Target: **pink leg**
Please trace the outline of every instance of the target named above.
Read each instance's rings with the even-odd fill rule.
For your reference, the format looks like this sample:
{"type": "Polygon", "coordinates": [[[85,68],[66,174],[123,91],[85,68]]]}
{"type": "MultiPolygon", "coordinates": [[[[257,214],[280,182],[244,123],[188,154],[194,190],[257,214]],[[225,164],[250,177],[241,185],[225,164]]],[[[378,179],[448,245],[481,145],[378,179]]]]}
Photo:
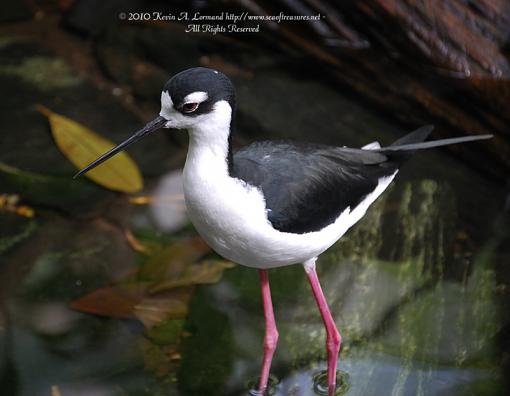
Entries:
{"type": "Polygon", "coordinates": [[[265,323],[266,325],[264,343],[264,352],[263,363],[258,388],[262,395],[263,394],[267,386],[272,359],[277,345],[279,335],[276,327],[272,303],[268,277],[267,270],[260,269],[259,272],[261,283],[262,296],[264,311],[265,323]]]}
{"type": "Polygon", "coordinates": [[[328,370],[327,374],[328,382],[328,395],[333,396],[336,388],[336,371],[338,355],[341,345],[341,336],[337,329],[326,300],[322,291],[320,283],[316,273],[315,264],[306,267],[307,276],[309,281],[315,298],[323,320],[326,329],[327,337],[326,342],[328,358],[328,370]]]}

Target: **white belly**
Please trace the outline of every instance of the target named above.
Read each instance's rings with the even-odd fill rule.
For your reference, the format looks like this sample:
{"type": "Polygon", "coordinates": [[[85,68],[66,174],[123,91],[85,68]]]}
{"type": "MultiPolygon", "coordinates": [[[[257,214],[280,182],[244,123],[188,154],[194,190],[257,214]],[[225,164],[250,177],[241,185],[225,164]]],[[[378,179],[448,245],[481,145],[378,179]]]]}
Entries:
{"type": "Polygon", "coordinates": [[[270,268],[305,262],[316,257],[331,246],[355,223],[364,215],[369,205],[380,195],[393,179],[396,174],[382,179],[374,192],[368,195],[364,201],[351,212],[349,208],[339,215],[336,221],[320,231],[301,234],[281,232],[273,228],[267,218],[264,198],[260,190],[241,181],[230,177],[219,169],[214,170],[214,163],[208,161],[208,166],[200,166],[194,161],[187,161],[184,171],[184,193],[189,216],[196,229],[204,239],[217,253],[230,260],[246,266],[260,268],[270,268]]]}

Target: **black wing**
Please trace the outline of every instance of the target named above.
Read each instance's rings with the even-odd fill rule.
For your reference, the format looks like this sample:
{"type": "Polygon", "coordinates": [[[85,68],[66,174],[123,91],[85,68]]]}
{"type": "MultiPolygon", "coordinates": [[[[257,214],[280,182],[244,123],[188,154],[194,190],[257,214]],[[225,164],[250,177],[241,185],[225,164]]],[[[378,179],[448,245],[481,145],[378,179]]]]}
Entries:
{"type": "Polygon", "coordinates": [[[258,142],[243,148],[234,155],[233,176],[261,189],[265,197],[269,220],[274,228],[284,232],[301,233],[317,231],[330,224],[348,207],[353,208],[361,202],[363,198],[377,187],[380,178],[394,173],[398,166],[398,162],[390,161],[385,154],[368,150],[341,148],[319,145],[302,144],[291,142],[258,142]]]}
{"type": "Polygon", "coordinates": [[[493,135],[477,135],[424,142],[434,128],[430,125],[420,128],[404,136],[389,146],[371,150],[344,148],[288,142],[259,142],[246,147],[235,154],[232,175],[254,186],[261,188],[265,197],[269,220],[274,228],[284,232],[303,233],[317,231],[330,224],[348,207],[352,209],[377,187],[380,178],[394,173],[402,163],[418,150],[491,138],[493,135]]]}

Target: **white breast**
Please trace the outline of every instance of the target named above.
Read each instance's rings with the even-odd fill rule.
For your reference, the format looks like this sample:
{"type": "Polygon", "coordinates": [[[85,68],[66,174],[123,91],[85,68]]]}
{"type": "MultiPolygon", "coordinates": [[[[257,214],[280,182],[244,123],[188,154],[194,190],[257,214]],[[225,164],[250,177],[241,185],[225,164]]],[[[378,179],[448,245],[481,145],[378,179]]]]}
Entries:
{"type": "MultiPolygon", "coordinates": [[[[264,197],[260,190],[228,175],[227,158],[231,109],[226,101],[218,101],[211,113],[196,117],[194,124],[189,130],[190,142],[183,174],[184,191],[189,217],[205,241],[218,253],[228,259],[246,266],[261,268],[268,268],[306,262],[316,257],[331,246],[354,224],[363,216],[371,203],[385,190],[396,174],[380,179],[377,188],[370,194],[352,211],[348,208],[331,224],[320,231],[301,234],[281,232],[273,228],[268,220],[264,197]]],[[[319,201],[310,204],[321,205],[319,201]]]]}
{"type": "Polygon", "coordinates": [[[260,190],[227,175],[225,161],[217,158],[209,149],[195,149],[190,147],[184,171],[184,192],[189,216],[198,231],[210,246],[221,255],[230,260],[246,266],[261,268],[269,268],[305,262],[319,255],[334,243],[354,224],[364,215],[369,205],[380,195],[393,179],[395,174],[381,179],[377,188],[359,205],[352,211],[346,209],[332,224],[320,231],[303,234],[297,234],[281,232],[273,228],[267,217],[264,197],[260,190]]]}

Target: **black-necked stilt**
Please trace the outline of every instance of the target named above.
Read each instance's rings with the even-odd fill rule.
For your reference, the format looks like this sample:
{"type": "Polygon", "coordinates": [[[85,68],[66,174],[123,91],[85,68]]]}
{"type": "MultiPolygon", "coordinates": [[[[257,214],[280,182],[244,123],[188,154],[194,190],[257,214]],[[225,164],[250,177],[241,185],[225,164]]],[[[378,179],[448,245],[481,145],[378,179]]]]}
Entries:
{"type": "Polygon", "coordinates": [[[83,174],[151,132],[161,128],[187,129],[189,133],[189,147],[184,170],[184,191],[189,217],[202,237],[222,256],[237,263],[259,269],[266,326],[262,369],[258,388],[262,394],[266,387],[272,358],[279,337],[274,318],[267,269],[299,263],[303,265],[326,328],[328,360],[328,393],[333,396],[335,389],[337,359],[341,344],[341,339],[322,291],[316,272],[315,263],[319,255],[326,250],[365,214],[366,210],[393,180],[401,164],[416,150],[489,138],[491,134],[423,142],[432,130],[431,126],[422,127],[386,147],[372,143],[360,149],[291,142],[269,141],[254,143],[233,154],[231,146],[232,122],[236,107],[234,87],[228,77],[217,71],[205,68],[192,68],[176,75],[167,82],[161,95],[161,111],[158,117],[128,139],[115,147],[79,172],[76,176],[83,174]]]}

